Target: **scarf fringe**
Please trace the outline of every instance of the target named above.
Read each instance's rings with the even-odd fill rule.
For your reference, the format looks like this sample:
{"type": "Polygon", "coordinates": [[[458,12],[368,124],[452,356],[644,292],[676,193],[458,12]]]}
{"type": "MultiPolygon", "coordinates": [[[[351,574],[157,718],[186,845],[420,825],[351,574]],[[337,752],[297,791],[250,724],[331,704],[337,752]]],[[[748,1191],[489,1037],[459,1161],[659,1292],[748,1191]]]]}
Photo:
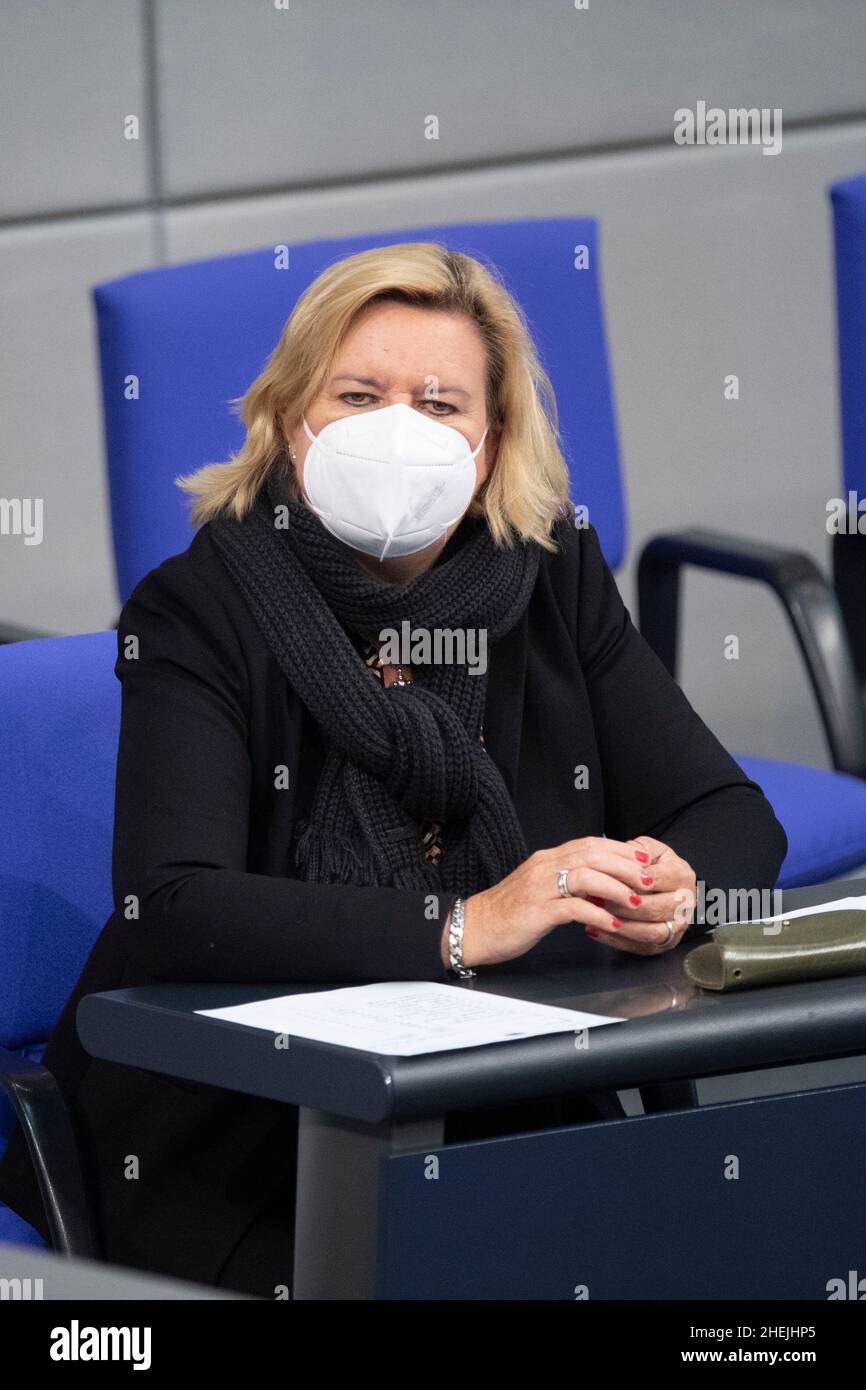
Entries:
{"type": "Polygon", "coordinates": [[[316,825],[308,824],[297,839],[295,861],[304,879],[309,881],[374,886],[378,881],[375,861],[369,846],[332,833],[325,833],[316,825]]]}
{"type": "Polygon", "coordinates": [[[326,831],[308,822],[301,831],[296,843],[295,862],[306,881],[346,885],[383,886],[409,890],[427,890],[431,893],[442,892],[442,880],[438,870],[430,864],[405,865],[394,868],[388,881],[384,883],[368,844],[326,831]]]}

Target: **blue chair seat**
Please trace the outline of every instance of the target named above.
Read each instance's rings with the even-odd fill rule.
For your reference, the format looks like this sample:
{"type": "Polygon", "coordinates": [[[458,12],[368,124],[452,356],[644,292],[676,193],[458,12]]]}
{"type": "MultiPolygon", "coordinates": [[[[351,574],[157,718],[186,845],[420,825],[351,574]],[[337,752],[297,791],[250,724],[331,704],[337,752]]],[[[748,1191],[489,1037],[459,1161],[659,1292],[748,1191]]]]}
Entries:
{"type": "MultiPolygon", "coordinates": [[[[4,770],[0,795],[0,1047],[40,1064],[48,1037],[112,908],[111,857],[115,769],[121,694],[113,671],[117,655],[117,633],[109,631],[0,645],[0,761],[4,770]]],[[[80,1242],[72,1168],[62,1147],[44,1151],[43,1160],[52,1171],[52,1188],[66,1224],[72,1210],[75,1242],[80,1242]]],[[[47,1242],[14,1211],[0,1202],[0,1241],[42,1246],[47,1242]]],[[[5,1095],[0,1095],[0,1150],[16,1121],[5,1095]]]]}
{"type": "Polygon", "coordinates": [[[0,1203],[0,1242],[18,1245],[45,1248],[47,1243],[39,1233],[8,1206],[0,1203]]]}
{"type": "Polygon", "coordinates": [[[839,772],[756,757],[734,756],[747,775],[761,786],[786,832],[790,844],[776,885],[783,888],[828,881],[862,865],[866,859],[866,781],[839,772]]]}

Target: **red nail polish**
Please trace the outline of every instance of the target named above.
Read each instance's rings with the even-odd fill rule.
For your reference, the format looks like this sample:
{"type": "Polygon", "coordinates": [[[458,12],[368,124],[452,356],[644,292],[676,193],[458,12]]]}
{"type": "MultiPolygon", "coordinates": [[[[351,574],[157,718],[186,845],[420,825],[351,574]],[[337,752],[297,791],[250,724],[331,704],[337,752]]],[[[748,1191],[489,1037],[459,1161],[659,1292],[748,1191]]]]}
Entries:
{"type": "Polygon", "coordinates": [[[650,885],[654,882],[653,877],[645,873],[641,873],[640,878],[641,878],[641,882],[647,885],[650,885]]]}
{"type": "Polygon", "coordinates": [[[636,906],[642,904],[642,898],[638,895],[633,893],[629,895],[629,901],[631,904],[636,906]]]}
{"type": "Polygon", "coordinates": [[[599,934],[598,930],[590,926],[585,929],[588,935],[594,938],[598,938],[599,934]]]}
{"type": "Polygon", "coordinates": [[[638,861],[642,863],[649,863],[649,856],[646,852],[640,851],[635,852],[635,856],[638,861]]]}
{"type": "Polygon", "coordinates": [[[612,924],[615,929],[619,929],[622,927],[622,923],[615,917],[611,917],[612,924]]]}

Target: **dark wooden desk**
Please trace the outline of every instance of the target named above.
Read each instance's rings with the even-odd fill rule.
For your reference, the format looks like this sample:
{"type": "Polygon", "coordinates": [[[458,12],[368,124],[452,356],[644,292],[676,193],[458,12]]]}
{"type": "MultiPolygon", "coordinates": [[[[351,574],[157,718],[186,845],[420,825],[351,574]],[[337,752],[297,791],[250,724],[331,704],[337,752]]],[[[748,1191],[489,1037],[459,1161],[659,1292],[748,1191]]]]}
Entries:
{"type": "MultiPolygon", "coordinates": [[[[109,1060],[290,1103],[300,1107],[294,1297],[370,1297],[395,1293],[382,1269],[381,1175],[401,1168],[381,1161],[405,1155],[456,1155],[456,1148],[478,1151],[479,1143],[444,1147],[444,1118],[447,1112],[598,1090],[640,1087],[646,1109],[663,1121],[695,1106],[694,1078],[866,1053],[866,976],[856,976],[725,995],[698,991],[683,974],[682,959],[695,941],[656,959],[600,951],[576,965],[569,929],[559,928],[529,960],[515,961],[453,985],[624,1018],[628,1021],[587,1031],[582,1040],[566,1033],[416,1057],[381,1056],[292,1037],[289,1048],[275,1048],[272,1034],[200,1015],[194,1011],[309,990],[310,986],[161,985],[88,996],[78,1006],[78,1032],[89,1053],[109,1060]]],[[[786,910],[866,892],[866,879],[784,892],[786,910]]],[[[625,1124],[636,1142],[653,1114],[571,1128],[587,1133],[582,1146],[625,1124]]],[[[533,1136],[519,1135],[488,1142],[530,1145],[533,1136]]]]}

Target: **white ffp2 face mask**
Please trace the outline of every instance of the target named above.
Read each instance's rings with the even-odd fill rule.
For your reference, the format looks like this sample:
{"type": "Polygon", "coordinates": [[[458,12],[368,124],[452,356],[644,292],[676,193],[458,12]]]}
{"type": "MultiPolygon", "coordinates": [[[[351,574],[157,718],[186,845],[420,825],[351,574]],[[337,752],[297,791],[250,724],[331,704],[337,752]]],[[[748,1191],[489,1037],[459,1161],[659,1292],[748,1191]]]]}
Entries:
{"type": "Polygon", "coordinates": [[[307,502],[329,532],[355,549],[380,559],[417,553],[439,539],[466,511],[476,488],[475,459],[488,433],[487,427],[474,451],[459,431],[403,403],[333,420],[314,436],[304,418],[303,425],[311,444],[303,464],[303,489],[307,502]]]}

